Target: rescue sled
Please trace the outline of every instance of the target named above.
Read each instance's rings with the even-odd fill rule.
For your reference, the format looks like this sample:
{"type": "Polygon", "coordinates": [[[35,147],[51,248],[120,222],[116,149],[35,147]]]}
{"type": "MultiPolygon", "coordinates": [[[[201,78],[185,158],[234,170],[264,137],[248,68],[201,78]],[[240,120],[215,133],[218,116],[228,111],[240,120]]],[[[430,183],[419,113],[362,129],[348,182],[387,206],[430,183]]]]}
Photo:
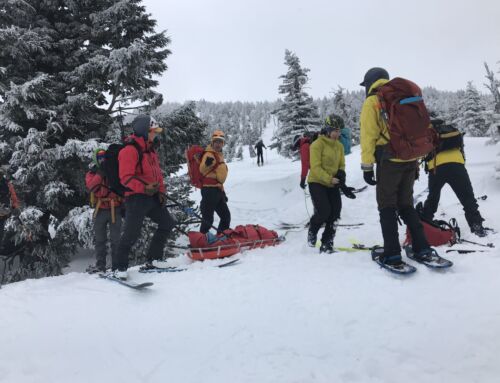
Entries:
{"type": "Polygon", "coordinates": [[[248,224],[236,226],[235,228],[226,230],[222,233],[215,235],[211,233],[206,234],[198,232],[192,231],[188,233],[190,245],[187,255],[194,260],[199,260],[223,258],[228,257],[249,249],[262,248],[269,246],[274,246],[284,241],[284,237],[278,236],[277,232],[265,228],[259,225],[248,224]]]}

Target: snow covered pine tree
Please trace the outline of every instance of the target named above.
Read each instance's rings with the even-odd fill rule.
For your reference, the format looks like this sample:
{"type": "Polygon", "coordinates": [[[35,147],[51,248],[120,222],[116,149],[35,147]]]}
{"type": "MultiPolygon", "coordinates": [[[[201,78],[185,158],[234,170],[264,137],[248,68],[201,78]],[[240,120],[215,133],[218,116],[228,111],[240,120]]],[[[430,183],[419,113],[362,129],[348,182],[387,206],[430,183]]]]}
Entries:
{"type": "Polygon", "coordinates": [[[0,155],[2,164],[8,164],[21,199],[24,203],[22,211],[9,225],[14,241],[24,243],[26,248],[20,260],[18,269],[7,277],[6,282],[32,277],[58,274],[83,238],[88,240],[89,222],[86,218],[86,196],[83,177],[92,152],[99,139],[103,139],[116,127],[114,115],[120,107],[132,102],[142,102],[154,107],[161,103],[162,97],[150,89],[158,84],[152,77],[165,71],[169,40],[164,32],[154,33],[156,22],[145,11],[139,0],[122,1],[114,0],[100,1],[2,0],[0,16],[0,155]]]}
{"type": "Polygon", "coordinates": [[[293,153],[291,148],[294,136],[301,135],[306,131],[317,130],[320,124],[319,114],[312,98],[303,90],[307,82],[309,69],[301,67],[299,58],[289,50],[285,50],[285,63],[288,67],[288,72],[284,75],[280,76],[283,80],[283,84],[279,86],[279,93],[285,95],[283,102],[273,113],[277,115],[280,125],[274,139],[282,143],[280,153],[286,157],[291,157],[293,153]]]}

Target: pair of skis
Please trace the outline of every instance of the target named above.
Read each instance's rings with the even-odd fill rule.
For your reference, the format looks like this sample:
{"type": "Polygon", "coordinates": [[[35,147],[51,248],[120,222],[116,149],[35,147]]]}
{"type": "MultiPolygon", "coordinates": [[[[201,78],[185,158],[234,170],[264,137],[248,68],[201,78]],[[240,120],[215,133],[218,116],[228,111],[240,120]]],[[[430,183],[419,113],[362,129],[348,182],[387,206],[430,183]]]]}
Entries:
{"type": "MultiPolygon", "coordinates": [[[[153,286],[154,282],[148,282],[136,283],[131,281],[119,279],[111,274],[105,273],[100,273],[99,277],[119,284],[135,290],[141,290],[145,288],[153,286]]],[[[141,266],[138,272],[145,273],[156,273],[175,272],[179,272],[188,270],[190,268],[184,267],[169,267],[141,266]]],[[[239,258],[237,258],[215,266],[215,267],[222,268],[233,265],[239,262],[239,258]]]]}

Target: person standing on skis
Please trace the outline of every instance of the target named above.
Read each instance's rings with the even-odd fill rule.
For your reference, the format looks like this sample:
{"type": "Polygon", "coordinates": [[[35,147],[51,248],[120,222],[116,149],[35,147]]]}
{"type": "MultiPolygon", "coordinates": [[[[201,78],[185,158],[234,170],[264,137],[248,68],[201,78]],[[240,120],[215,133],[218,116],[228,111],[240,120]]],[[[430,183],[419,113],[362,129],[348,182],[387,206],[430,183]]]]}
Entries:
{"type": "Polygon", "coordinates": [[[381,87],[389,82],[389,74],[384,68],[371,68],[365,75],[360,85],[365,87],[366,97],[360,115],[361,168],[363,172],[365,182],[371,185],[376,185],[376,195],[384,246],[379,258],[379,262],[396,267],[403,265],[398,232],[398,213],[410,231],[415,259],[425,259],[433,255],[436,251],[431,248],[424,234],[423,228],[418,215],[413,205],[413,188],[418,166],[417,159],[405,160],[391,156],[385,149],[390,140],[389,130],[381,112],[377,91],[381,87]],[[376,162],[376,179],[374,168],[376,162]]]}
{"type": "Polygon", "coordinates": [[[228,168],[224,160],[222,151],[225,141],[225,134],[220,130],[215,130],[211,139],[211,143],[207,146],[201,159],[199,168],[200,172],[203,176],[203,185],[201,189],[201,193],[202,199],[200,205],[202,220],[200,228],[200,233],[208,233],[213,224],[214,218],[214,211],[219,216],[220,220],[217,231],[222,232],[230,227],[231,215],[227,203],[228,199],[223,186],[228,174],[228,168]]]}
{"type": "Polygon", "coordinates": [[[264,164],[263,155],[263,148],[267,149],[262,140],[263,139],[260,139],[255,146],[255,148],[257,152],[257,162],[258,166],[262,166],[264,164]]]}
{"type": "Polygon", "coordinates": [[[165,207],[165,188],[162,171],[160,167],[158,156],[153,147],[155,136],[163,130],[149,115],[138,115],[132,122],[133,133],[125,141],[136,143],[127,145],[118,154],[120,183],[129,189],[125,194],[125,202],[126,214],[123,233],[121,237],[117,253],[112,262],[112,268],[117,278],[126,279],[130,252],[132,247],[140,236],[144,218],[148,217],[154,222],[158,224],[158,228],[153,236],[146,256],[147,260],[146,266],[151,265],[161,267],[162,263],[164,247],[167,237],[176,224],[165,207]]]}
{"type": "Polygon", "coordinates": [[[346,179],[344,149],[342,145],[338,140],[340,133],[340,127],[329,125],[324,128],[324,135],[320,135],[310,146],[310,170],[308,178],[309,189],[314,208],[314,213],[310,220],[308,235],[308,245],[312,247],[316,246],[318,232],[322,225],[325,224],[325,228],[322,235],[320,253],[333,253],[334,249],[334,239],[336,231],[336,224],[340,217],[342,205],[340,191],[341,189],[345,196],[352,199],[357,198],[353,192],[354,188],[346,187],[346,179]]]}

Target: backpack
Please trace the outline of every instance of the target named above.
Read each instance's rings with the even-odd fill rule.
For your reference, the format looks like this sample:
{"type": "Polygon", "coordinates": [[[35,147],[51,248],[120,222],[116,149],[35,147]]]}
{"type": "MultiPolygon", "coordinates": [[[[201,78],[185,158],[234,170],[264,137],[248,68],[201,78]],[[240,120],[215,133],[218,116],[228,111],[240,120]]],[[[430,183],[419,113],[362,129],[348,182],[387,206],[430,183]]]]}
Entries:
{"type": "MultiPolygon", "coordinates": [[[[202,188],[206,174],[204,176],[200,171],[200,166],[201,160],[205,152],[206,152],[204,148],[198,145],[191,145],[186,149],[185,154],[188,170],[188,174],[192,185],[197,188],[202,188]]],[[[211,171],[214,171],[218,167],[220,163],[217,156],[215,154],[215,166],[211,171]]]]}
{"type": "Polygon", "coordinates": [[[120,151],[124,148],[129,145],[133,145],[137,149],[139,157],[138,161],[138,165],[142,168],[142,163],[143,153],[141,147],[134,140],[130,140],[125,142],[124,144],[111,144],[106,151],[105,156],[105,160],[101,167],[101,169],[108,181],[109,189],[120,197],[124,197],[125,192],[132,190],[121,184],[119,176],[119,165],[118,156],[120,151]]]}
{"type": "MultiPolygon", "coordinates": [[[[451,245],[457,243],[460,238],[460,230],[455,219],[451,219],[449,223],[443,220],[430,220],[420,217],[421,222],[423,226],[424,233],[430,246],[451,245]]],[[[404,245],[410,245],[412,242],[411,235],[408,228],[407,230],[404,245]]]]}
{"type": "Polygon", "coordinates": [[[437,135],[434,129],[430,128],[430,119],[429,114],[423,101],[421,89],[414,83],[408,80],[401,78],[395,78],[380,87],[375,92],[380,104],[380,113],[387,126],[389,133],[389,137],[382,136],[388,141],[387,150],[391,158],[397,158],[403,160],[408,160],[423,157],[429,153],[435,148],[437,141],[437,135]]]}

